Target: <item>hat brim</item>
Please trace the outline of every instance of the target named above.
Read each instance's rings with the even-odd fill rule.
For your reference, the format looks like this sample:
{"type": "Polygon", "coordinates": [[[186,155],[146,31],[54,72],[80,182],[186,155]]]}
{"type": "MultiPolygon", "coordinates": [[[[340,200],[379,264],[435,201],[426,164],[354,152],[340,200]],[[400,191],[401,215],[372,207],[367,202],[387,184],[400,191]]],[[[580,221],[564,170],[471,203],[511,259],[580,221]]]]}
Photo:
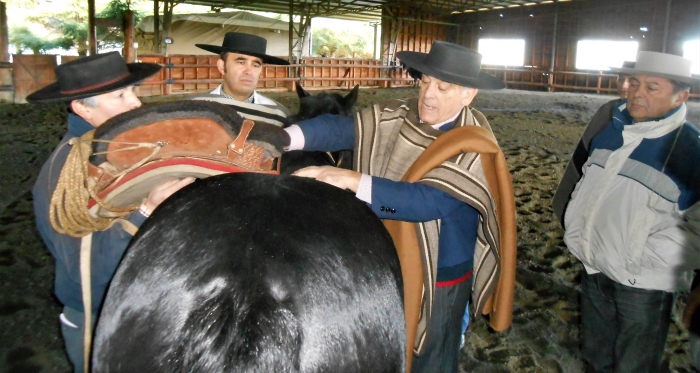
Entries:
{"type": "Polygon", "coordinates": [[[265,64],[280,65],[290,65],[289,61],[276,57],[265,54],[251,53],[252,52],[233,48],[228,48],[216,45],[200,44],[195,44],[195,46],[206,51],[218,54],[225,52],[230,52],[248,55],[260,58],[265,64]]]}
{"type": "Polygon", "coordinates": [[[428,54],[419,52],[403,51],[396,54],[403,64],[414,69],[423,74],[435,77],[444,81],[462,86],[480,89],[489,89],[494,90],[506,88],[506,84],[503,81],[492,75],[480,72],[477,77],[468,77],[451,73],[447,71],[437,69],[425,62],[427,58],[428,54]]]}
{"type": "Polygon", "coordinates": [[[696,86],[700,85],[700,78],[698,78],[668,74],[659,73],[657,72],[645,71],[632,68],[623,68],[625,67],[618,68],[610,67],[611,70],[620,74],[629,76],[638,75],[643,75],[661,77],[670,80],[676,81],[687,84],[692,86],[696,86]]]}
{"type": "Polygon", "coordinates": [[[94,96],[112,91],[135,84],[159,72],[162,68],[159,64],[149,63],[131,63],[126,65],[129,71],[129,75],[113,83],[91,90],[73,94],[65,94],[61,93],[60,87],[58,82],[54,82],[43,88],[27,96],[26,101],[34,103],[50,103],[75,100],[94,96]]]}

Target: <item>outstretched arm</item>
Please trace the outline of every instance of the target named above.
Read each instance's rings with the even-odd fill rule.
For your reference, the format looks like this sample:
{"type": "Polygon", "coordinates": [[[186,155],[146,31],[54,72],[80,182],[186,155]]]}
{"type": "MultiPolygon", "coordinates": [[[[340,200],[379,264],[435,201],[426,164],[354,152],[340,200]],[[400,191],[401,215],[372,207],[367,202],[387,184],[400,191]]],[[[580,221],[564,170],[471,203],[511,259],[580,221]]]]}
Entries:
{"type": "MultiPolygon", "coordinates": [[[[363,189],[368,188],[370,196],[366,198],[358,194],[358,197],[369,204],[373,210],[380,218],[416,222],[428,221],[443,218],[449,215],[457,209],[464,206],[464,203],[445,192],[424,184],[395,181],[379,177],[370,177],[366,175],[363,184],[368,182],[370,186],[364,186],[363,189]]],[[[358,193],[363,175],[357,172],[328,166],[320,166],[316,167],[308,167],[294,172],[295,176],[309,177],[345,189],[358,193]]]]}
{"type": "Polygon", "coordinates": [[[325,114],[315,118],[303,121],[286,129],[290,136],[291,142],[290,150],[329,151],[334,151],[350,149],[354,148],[355,132],[354,118],[335,115],[325,114]]]}

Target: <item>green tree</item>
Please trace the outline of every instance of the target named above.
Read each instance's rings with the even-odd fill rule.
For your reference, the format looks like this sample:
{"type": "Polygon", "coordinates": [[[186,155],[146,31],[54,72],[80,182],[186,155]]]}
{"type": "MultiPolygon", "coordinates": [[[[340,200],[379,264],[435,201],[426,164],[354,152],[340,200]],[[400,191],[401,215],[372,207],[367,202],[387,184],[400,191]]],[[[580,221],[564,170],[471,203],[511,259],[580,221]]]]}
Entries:
{"type": "Polygon", "coordinates": [[[124,12],[131,9],[134,16],[134,24],[138,24],[141,19],[145,17],[145,13],[132,8],[138,3],[128,0],[124,1],[120,0],[111,0],[97,16],[100,18],[111,18],[117,20],[118,27],[97,27],[98,45],[98,49],[107,48],[118,48],[123,46],[124,36],[124,32],[123,28],[124,24],[124,12]]]}
{"type": "MultiPolygon", "coordinates": [[[[29,18],[33,22],[41,25],[53,35],[54,48],[58,47],[67,50],[75,48],[80,56],[87,55],[87,14],[84,8],[84,0],[70,0],[66,6],[64,12],[45,15],[39,15],[29,18]]],[[[97,27],[97,49],[120,48],[123,44],[123,12],[131,7],[131,1],[112,0],[95,16],[101,18],[113,18],[117,20],[118,27],[97,27]]],[[[145,15],[138,11],[133,13],[136,22],[145,15]]]]}
{"type": "Polygon", "coordinates": [[[10,32],[9,43],[13,45],[18,53],[21,53],[26,50],[30,50],[35,54],[43,54],[48,50],[56,48],[58,45],[58,40],[49,40],[38,37],[26,26],[21,26],[17,27],[13,27],[10,32]]]}
{"type": "Polygon", "coordinates": [[[326,28],[314,29],[312,36],[312,48],[317,55],[325,55],[329,57],[348,58],[372,58],[372,53],[368,46],[368,42],[365,36],[361,34],[349,31],[344,31],[340,32],[326,28]]]}

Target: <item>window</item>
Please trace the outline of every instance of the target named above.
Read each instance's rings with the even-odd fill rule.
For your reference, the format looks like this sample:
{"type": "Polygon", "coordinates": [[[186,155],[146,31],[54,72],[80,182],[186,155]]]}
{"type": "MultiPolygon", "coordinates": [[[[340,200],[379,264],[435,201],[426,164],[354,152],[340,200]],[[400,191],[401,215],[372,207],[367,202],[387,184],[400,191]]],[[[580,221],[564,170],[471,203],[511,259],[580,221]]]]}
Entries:
{"type": "Polygon", "coordinates": [[[483,55],[482,64],[487,65],[523,66],[524,66],[525,56],[525,39],[480,39],[478,45],[478,52],[483,55]]]}
{"type": "Polygon", "coordinates": [[[586,70],[598,70],[607,71],[611,67],[621,67],[624,61],[636,61],[638,46],[638,42],[634,41],[589,40],[582,40],[577,43],[576,64],[576,68],[586,70]]]}
{"type": "Polygon", "coordinates": [[[700,39],[696,40],[688,41],[683,44],[683,57],[692,60],[692,65],[691,70],[692,74],[700,74],[700,39]]]}

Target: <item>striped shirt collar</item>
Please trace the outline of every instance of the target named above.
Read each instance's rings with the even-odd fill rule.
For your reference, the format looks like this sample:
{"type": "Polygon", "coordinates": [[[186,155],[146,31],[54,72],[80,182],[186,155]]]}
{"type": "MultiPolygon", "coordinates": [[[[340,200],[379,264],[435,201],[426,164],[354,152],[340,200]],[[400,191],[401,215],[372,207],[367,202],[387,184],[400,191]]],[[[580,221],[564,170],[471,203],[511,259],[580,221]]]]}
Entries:
{"type": "Polygon", "coordinates": [[[254,104],[254,98],[255,96],[254,91],[247,99],[243,100],[238,100],[224,92],[223,87],[223,82],[219,87],[220,96],[226,98],[246,103],[249,103],[254,104]]]}

